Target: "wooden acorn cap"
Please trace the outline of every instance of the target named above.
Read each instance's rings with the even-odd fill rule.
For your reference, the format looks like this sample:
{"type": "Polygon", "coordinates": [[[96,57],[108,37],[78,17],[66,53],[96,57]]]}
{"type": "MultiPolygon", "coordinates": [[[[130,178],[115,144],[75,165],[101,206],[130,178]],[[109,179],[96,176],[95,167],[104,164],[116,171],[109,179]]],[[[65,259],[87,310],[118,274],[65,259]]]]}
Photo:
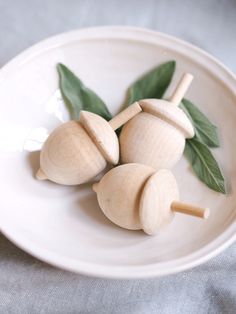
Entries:
{"type": "Polygon", "coordinates": [[[152,235],[156,234],[161,228],[169,223],[172,219],[174,215],[173,211],[171,209],[171,205],[173,201],[179,201],[179,193],[177,183],[173,174],[168,170],[160,170],[151,176],[146,183],[141,196],[139,208],[140,219],[141,227],[147,234],[152,235]]]}
{"type": "Polygon", "coordinates": [[[171,124],[177,128],[182,131],[186,138],[192,138],[194,135],[194,129],[191,122],[187,116],[182,109],[178,108],[178,106],[184,96],[190,85],[194,77],[189,73],[185,73],[182,77],[175,89],[169,101],[153,99],[144,99],[138,102],[145,113],[146,112],[158,117],[163,120],[171,124]]]}
{"type": "Polygon", "coordinates": [[[194,129],[189,119],[182,109],[170,102],[165,100],[153,99],[144,99],[139,101],[139,105],[140,105],[143,111],[151,114],[169,123],[174,126],[182,132],[186,138],[192,138],[194,135],[194,129]]]}
{"type": "Polygon", "coordinates": [[[98,115],[87,111],[81,111],[80,116],[80,121],[82,125],[85,129],[97,147],[105,159],[110,163],[114,165],[118,164],[119,156],[119,142],[116,134],[110,125],[105,119],[98,115]]]}
{"type": "Polygon", "coordinates": [[[121,112],[108,122],[105,119],[98,115],[87,111],[81,111],[80,116],[80,121],[83,126],[98,148],[106,160],[115,166],[118,162],[119,158],[119,141],[117,136],[114,131],[120,127],[140,112],[143,111],[137,101],[135,103],[130,106],[121,112]]]}
{"type": "Polygon", "coordinates": [[[160,231],[163,227],[170,223],[174,216],[174,212],[181,213],[205,219],[209,217],[211,211],[207,208],[197,207],[187,203],[179,202],[179,195],[178,186],[175,178],[171,171],[163,169],[153,174],[147,181],[142,192],[139,208],[140,222],[142,228],[146,233],[150,235],[154,235],[160,231]]]}

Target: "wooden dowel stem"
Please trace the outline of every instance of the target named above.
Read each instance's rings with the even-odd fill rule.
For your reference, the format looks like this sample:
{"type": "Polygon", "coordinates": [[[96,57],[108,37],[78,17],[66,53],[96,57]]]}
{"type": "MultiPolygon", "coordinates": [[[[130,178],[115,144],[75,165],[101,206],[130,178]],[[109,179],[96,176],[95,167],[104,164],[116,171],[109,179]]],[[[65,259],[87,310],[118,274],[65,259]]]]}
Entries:
{"type": "Polygon", "coordinates": [[[180,202],[174,201],[171,205],[171,209],[172,211],[181,213],[194,216],[201,218],[206,219],[208,218],[210,214],[210,210],[208,208],[204,208],[193,206],[192,205],[180,202]]]}
{"type": "Polygon", "coordinates": [[[171,102],[178,106],[183,98],[189,87],[193,79],[193,76],[190,74],[189,73],[185,73],[178,84],[170,99],[171,102]]]}
{"type": "Polygon", "coordinates": [[[131,105],[117,115],[112,119],[109,122],[110,126],[115,130],[122,126],[124,124],[129,120],[142,111],[142,110],[138,102],[135,102],[135,103],[131,105]]]}
{"type": "Polygon", "coordinates": [[[36,174],[36,178],[39,180],[47,180],[47,176],[45,174],[40,167],[36,174]]]}
{"type": "Polygon", "coordinates": [[[99,183],[94,183],[92,186],[93,191],[96,192],[97,192],[98,187],[99,183]]]}

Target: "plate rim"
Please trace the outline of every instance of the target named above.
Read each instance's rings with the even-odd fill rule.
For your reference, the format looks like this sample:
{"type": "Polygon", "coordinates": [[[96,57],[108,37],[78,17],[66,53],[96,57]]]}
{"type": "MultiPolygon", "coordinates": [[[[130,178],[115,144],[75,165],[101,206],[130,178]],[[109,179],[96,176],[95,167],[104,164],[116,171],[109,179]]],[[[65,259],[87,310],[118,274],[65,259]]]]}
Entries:
{"type": "MultiPolygon", "coordinates": [[[[0,232],[7,238],[17,246],[26,252],[35,257],[54,266],[77,273],[97,277],[117,279],[129,279],[157,277],[177,273],[197,266],[207,261],[220,253],[232,244],[236,239],[236,221],[232,222],[225,231],[207,245],[191,254],[165,263],[165,268],[160,267],[161,263],[149,264],[142,266],[133,266],[135,265],[121,267],[107,265],[103,266],[99,264],[78,261],[72,258],[66,258],[57,253],[52,252],[32,245],[31,241],[27,241],[13,230],[8,230],[7,225],[2,226],[0,220],[0,232]]],[[[158,39],[162,39],[178,45],[188,51],[190,50],[198,55],[207,62],[208,68],[211,66],[218,69],[224,75],[221,78],[222,83],[228,87],[236,97],[236,76],[222,62],[203,50],[183,40],[170,35],[140,27],[122,26],[100,26],[98,27],[93,27],[76,29],[68,32],[64,32],[47,38],[37,43],[25,50],[9,61],[0,70],[0,84],[13,72],[15,72],[17,66],[21,66],[30,59],[43,52],[54,47],[71,42],[71,38],[77,40],[86,39],[86,37],[97,38],[101,38],[101,34],[105,35],[109,34],[112,38],[125,33],[124,37],[121,36],[120,39],[132,39],[130,34],[136,34],[138,38],[143,34],[142,40],[148,42],[145,36],[149,36],[158,39]]],[[[216,73],[217,79],[219,79],[216,73]]]]}

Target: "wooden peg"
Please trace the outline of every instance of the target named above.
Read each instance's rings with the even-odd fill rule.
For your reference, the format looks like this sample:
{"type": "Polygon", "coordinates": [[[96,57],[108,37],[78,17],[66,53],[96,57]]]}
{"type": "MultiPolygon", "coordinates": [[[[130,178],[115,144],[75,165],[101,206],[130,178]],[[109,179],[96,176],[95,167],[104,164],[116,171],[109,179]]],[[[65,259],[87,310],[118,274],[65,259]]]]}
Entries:
{"type": "Polygon", "coordinates": [[[46,180],[47,178],[47,177],[44,172],[43,172],[41,168],[37,171],[36,176],[36,178],[39,180],[46,180]]]}
{"type": "Polygon", "coordinates": [[[201,218],[206,219],[209,217],[210,213],[209,209],[208,208],[204,208],[193,206],[193,205],[181,202],[174,201],[171,205],[171,209],[172,211],[181,213],[185,214],[190,215],[201,218]]]}
{"type": "Polygon", "coordinates": [[[178,106],[181,101],[182,100],[190,85],[193,79],[193,77],[191,74],[187,73],[185,73],[182,77],[176,88],[171,97],[170,100],[172,103],[178,106]]]}
{"type": "Polygon", "coordinates": [[[98,183],[94,183],[92,186],[93,191],[96,192],[97,192],[98,188],[98,183]]]}
{"type": "Polygon", "coordinates": [[[129,106],[124,110],[117,115],[112,119],[109,122],[109,123],[113,130],[115,130],[119,128],[129,120],[135,116],[142,111],[142,110],[138,102],[135,102],[135,103],[129,106]]]}

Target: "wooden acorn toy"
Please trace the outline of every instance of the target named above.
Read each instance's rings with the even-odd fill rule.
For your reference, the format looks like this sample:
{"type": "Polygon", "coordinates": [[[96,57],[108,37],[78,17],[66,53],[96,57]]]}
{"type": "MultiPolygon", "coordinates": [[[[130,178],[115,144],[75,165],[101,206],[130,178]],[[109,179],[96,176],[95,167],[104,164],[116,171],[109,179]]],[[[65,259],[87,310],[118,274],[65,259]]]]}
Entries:
{"type": "Polygon", "coordinates": [[[119,160],[119,144],[117,136],[114,130],[117,129],[142,110],[138,103],[135,103],[119,114],[108,122],[99,115],[85,111],[81,111],[79,121],[70,121],[63,124],[57,128],[50,134],[43,147],[40,156],[40,168],[35,176],[40,180],[48,179],[57,183],[67,185],[76,185],[84,183],[90,180],[96,176],[106,167],[107,163],[117,164],[119,160]]]}
{"type": "Polygon", "coordinates": [[[192,74],[185,74],[182,78],[169,101],[161,99],[143,99],[138,102],[142,109],[142,112],[125,124],[121,131],[120,140],[121,162],[124,163],[140,163],[148,165],[156,169],[168,169],[175,165],[182,156],[185,145],[185,138],[192,138],[194,135],[194,129],[187,115],[178,106],[187,90],[193,78],[192,74]]]}
{"type": "Polygon", "coordinates": [[[134,163],[119,166],[114,168],[104,175],[100,182],[93,185],[93,189],[97,194],[98,202],[103,212],[112,222],[121,227],[132,230],[136,230],[143,229],[146,234],[154,235],[158,232],[173,219],[175,212],[178,212],[202,218],[208,218],[209,214],[209,210],[183,203],[179,201],[179,193],[177,183],[173,175],[170,170],[161,170],[157,171],[149,166],[141,164],[134,163]]]}

